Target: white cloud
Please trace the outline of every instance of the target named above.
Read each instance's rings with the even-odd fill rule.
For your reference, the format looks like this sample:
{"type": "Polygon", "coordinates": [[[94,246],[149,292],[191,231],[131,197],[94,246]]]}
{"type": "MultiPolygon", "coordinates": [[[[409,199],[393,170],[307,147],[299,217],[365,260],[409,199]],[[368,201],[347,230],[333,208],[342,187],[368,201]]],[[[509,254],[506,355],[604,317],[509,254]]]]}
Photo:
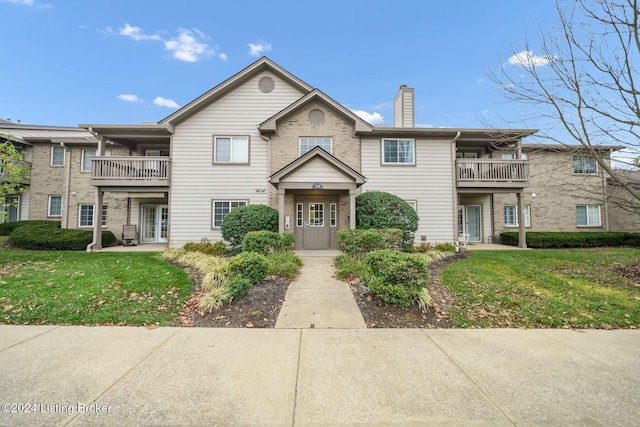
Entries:
{"type": "Polygon", "coordinates": [[[351,110],[353,113],[367,122],[372,125],[376,125],[383,124],[384,120],[383,116],[379,113],[376,112],[372,113],[367,112],[362,110],[351,110]]]}
{"type": "Polygon", "coordinates": [[[228,59],[226,54],[224,53],[220,53],[218,56],[218,58],[224,61],[226,61],[228,59]]]}
{"type": "Polygon", "coordinates": [[[120,94],[116,97],[119,99],[123,101],[130,102],[142,102],[142,99],[138,98],[138,96],[133,94],[120,94]]]}
{"type": "Polygon", "coordinates": [[[167,99],[159,96],[154,99],[153,103],[156,105],[171,108],[177,108],[181,107],[173,100],[171,99],[167,99]]]}
{"type": "Polygon", "coordinates": [[[517,66],[530,67],[545,66],[558,59],[553,55],[536,55],[531,51],[522,51],[510,57],[507,61],[508,64],[517,66]]]}
{"type": "Polygon", "coordinates": [[[136,41],[147,40],[163,40],[157,35],[149,35],[143,34],[141,27],[132,26],[127,22],[124,27],[119,29],[119,33],[120,35],[129,37],[136,41]]]}
{"type": "Polygon", "coordinates": [[[272,46],[270,43],[267,43],[263,41],[260,41],[256,44],[251,44],[253,43],[248,44],[249,48],[249,55],[254,56],[259,56],[263,54],[263,53],[271,50],[272,46]]]}
{"type": "Polygon", "coordinates": [[[214,49],[199,39],[204,39],[204,34],[195,28],[193,31],[185,29],[178,29],[179,34],[178,37],[173,39],[164,41],[165,45],[165,48],[173,53],[174,58],[187,62],[195,62],[207,56],[214,54],[214,49]]]}
{"type": "Polygon", "coordinates": [[[21,4],[29,6],[33,6],[33,0],[0,0],[1,1],[3,1],[11,3],[21,4]]]}

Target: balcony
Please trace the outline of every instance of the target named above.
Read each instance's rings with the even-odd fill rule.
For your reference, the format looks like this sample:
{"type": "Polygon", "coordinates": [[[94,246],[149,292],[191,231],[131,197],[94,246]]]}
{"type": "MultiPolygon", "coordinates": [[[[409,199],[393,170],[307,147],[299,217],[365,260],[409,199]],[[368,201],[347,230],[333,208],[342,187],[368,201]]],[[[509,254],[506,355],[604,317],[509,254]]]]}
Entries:
{"type": "Polygon", "coordinates": [[[169,157],[153,157],[149,156],[141,157],[128,157],[104,156],[102,157],[92,157],[91,184],[95,186],[106,187],[168,187],[170,183],[171,162],[169,157]]]}
{"type": "Polygon", "coordinates": [[[0,162],[0,182],[7,182],[11,180],[20,185],[29,185],[31,181],[31,163],[22,161],[9,161],[7,164],[0,162]]]}
{"type": "Polygon", "coordinates": [[[457,178],[456,182],[458,187],[482,187],[505,188],[523,188],[528,186],[529,176],[529,162],[526,160],[504,160],[482,159],[457,159],[456,164],[457,178]]]}

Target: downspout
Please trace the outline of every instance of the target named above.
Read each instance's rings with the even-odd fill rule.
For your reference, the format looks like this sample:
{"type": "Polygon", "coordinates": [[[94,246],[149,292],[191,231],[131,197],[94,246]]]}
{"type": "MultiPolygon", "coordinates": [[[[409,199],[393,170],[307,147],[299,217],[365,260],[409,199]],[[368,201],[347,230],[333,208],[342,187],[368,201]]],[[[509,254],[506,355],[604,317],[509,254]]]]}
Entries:
{"type": "Polygon", "coordinates": [[[458,241],[458,235],[457,231],[458,223],[458,209],[459,201],[458,203],[457,180],[456,151],[456,141],[461,137],[461,133],[459,130],[451,141],[452,147],[451,153],[452,169],[452,183],[453,205],[453,241],[455,245],[458,241]]]}
{"type": "Polygon", "coordinates": [[[64,142],[61,142],[60,145],[65,150],[66,170],[65,183],[66,203],[64,202],[65,198],[63,196],[64,223],[61,228],[69,228],[68,224],[69,222],[69,209],[70,201],[71,193],[70,195],[71,167],[71,150],[67,147],[66,147],[64,142]]]}

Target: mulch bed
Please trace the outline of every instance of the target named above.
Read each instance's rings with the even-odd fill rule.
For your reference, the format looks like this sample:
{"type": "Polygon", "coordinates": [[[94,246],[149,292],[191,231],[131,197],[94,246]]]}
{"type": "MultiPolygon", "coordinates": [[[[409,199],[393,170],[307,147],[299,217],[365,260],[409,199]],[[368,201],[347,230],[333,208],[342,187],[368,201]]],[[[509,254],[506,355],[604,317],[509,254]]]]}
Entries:
{"type": "MultiPolygon", "coordinates": [[[[209,313],[205,313],[199,310],[199,301],[202,297],[202,293],[194,290],[179,316],[181,326],[248,328],[270,328],[274,327],[290,282],[275,277],[271,277],[260,284],[253,287],[240,301],[222,307],[209,313]]],[[[449,328],[454,327],[446,310],[453,300],[445,287],[440,285],[439,278],[441,271],[451,264],[472,255],[468,252],[461,252],[443,260],[431,263],[429,267],[430,276],[428,286],[435,305],[424,314],[416,304],[406,309],[386,303],[373,295],[356,280],[349,284],[368,328],[449,328]]],[[[189,272],[196,289],[199,288],[199,278],[195,273],[189,272]]]]}

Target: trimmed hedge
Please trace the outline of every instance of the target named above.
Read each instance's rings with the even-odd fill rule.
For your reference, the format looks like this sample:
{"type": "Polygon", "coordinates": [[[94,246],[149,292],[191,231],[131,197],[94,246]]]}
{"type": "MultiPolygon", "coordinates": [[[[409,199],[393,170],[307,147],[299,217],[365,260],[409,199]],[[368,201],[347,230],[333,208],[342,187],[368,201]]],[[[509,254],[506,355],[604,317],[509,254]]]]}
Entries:
{"type": "Polygon", "coordinates": [[[41,224],[48,224],[55,225],[60,228],[61,221],[32,220],[25,220],[27,221],[22,221],[8,222],[0,224],[0,236],[9,236],[15,229],[23,226],[27,226],[41,224]]]}
{"type": "MultiPolygon", "coordinates": [[[[67,229],[61,229],[59,221],[29,221],[28,224],[24,224],[16,228],[11,232],[10,237],[11,242],[20,248],[32,250],[85,250],[87,246],[93,241],[93,232],[89,230],[67,229]]],[[[117,241],[114,235],[111,231],[102,231],[102,242],[105,247],[113,244],[117,241]]]]}
{"type": "Polygon", "coordinates": [[[243,252],[230,259],[227,269],[227,271],[230,277],[239,277],[247,279],[254,285],[262,282],[268,276],[269,265],[267,259],[261,254],[253,252],[243,252]]]}
{"type": "Polygon", "coordinates": [[[388,249],[402,249],[404,241],[403,231],[399,229],[376,230],[374,229],[346,229],[337,231],[338,243],[338,247],[340,251],[351,255],[364,254],[375,250],[388,249]]]}
{"type": "Polygon", "coordinates": [[[419,218],[415,210],[405,201],[397,196],[390,193],[379,191],[368,191],[361,194],[356,197],[356,229],[399,229],[403,231],[403,247],[413,246],[414,234],[418,227],[419,218]]]}
{"type": "MultiPolygon", "coordinates": [[[[527,247],[534,248],[580,248],[622,246],[640,246],[640,233],[616,232],[526,232],[527,247]]],[[[500,234],[502,243],[506,245],[518,246],[519,242],[519,232],[504,232],[500,234]]]]}
{"type": "Polygon", "coordinates": [[[242,206],[232,209],[225,217],[221,225],[221,229],[222,237],[231,244],[235,248],[240,247],[247,232],[265,230],[278,233],[278,222],[279,214],[277,210],[265,205],[249,205],[247,206],[242,206]]]}
{"type": "Polygon", "coordinates": [[[427,261],[420,255],[386,249],[370,252],[365,256],[364,263],[368,267],[368,271],[363,279],[364,284],[377,296],[381,298],[386,302],[405,307],[409,306],[416,301],[421,290],[427,286],[429,274],[427,261]]]}
{"type": "Polygon", "coordinates": [[[280,234],[276,232],[263,230],[259,231],[251,231],[246,234],[242,242],[242,252],[256,252],[264,255],[268,255],[275,252],[284,252],[291,251],[294,240],[294,233],[284,233],[280,234]]]}

